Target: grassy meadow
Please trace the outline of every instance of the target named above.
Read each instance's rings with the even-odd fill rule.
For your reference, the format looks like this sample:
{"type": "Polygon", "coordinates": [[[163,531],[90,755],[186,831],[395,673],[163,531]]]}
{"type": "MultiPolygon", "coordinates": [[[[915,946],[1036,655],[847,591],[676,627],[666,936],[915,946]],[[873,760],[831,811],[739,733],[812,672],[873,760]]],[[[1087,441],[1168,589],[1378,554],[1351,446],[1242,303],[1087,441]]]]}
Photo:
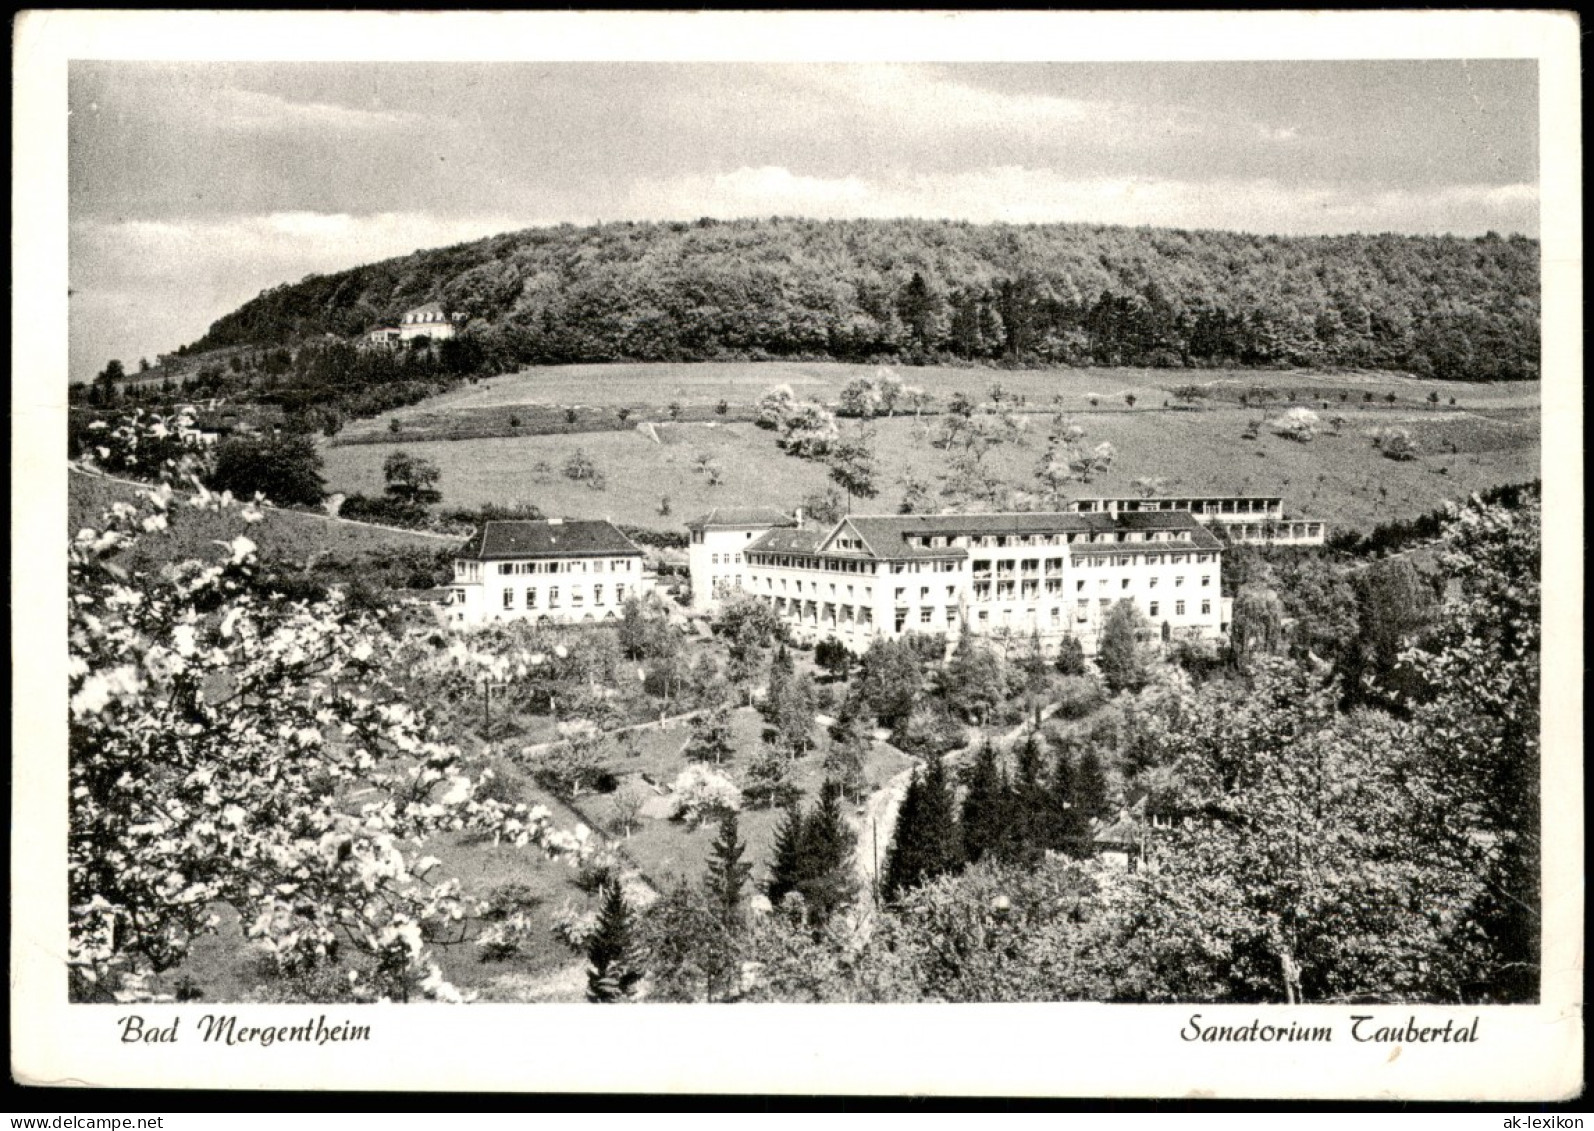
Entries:
{"type": "MultiPolygon", "coordinates": [[[[1129,494],[1137,477],[1163,477],[1171,493],[1282,493],[1289,513],[1362,528],[1396,517],[1410,517],[1478,489],[1539,476],[1538,385],[1470,385],[1416,380],[1392,374],[1136,370],[1012,371],[943,368],[897,369],[898,375],[945,398],[958,389],[983,400],[995,383],[1023,401],[1031,429],[1019,443],[998,446],[985,459],[991,473],[1018,485],[1032,480],[1054,412],[1062,411],[1085,429],[1090,443],[1111,442],[1117,453],[1113,468],[1090,484],[1075,484],[1074,495],[1129,494]],[[1249,421],[1278,416],[1292,392],[1323,419],[1343,415],[1343,431],[1303,445],[1263,431],[1255,442],[1241,439],[1249,421]],[[1404,463],[1383,458],[1371,443],[1372,432],[1391,425],[1410,429],[1422,455],[1404,463]],[[1201,384],[1209,395],[1195,410],[1164,409],[1174,387],[1201,384]],[[1240,404],[1239,398],[1259,386],[1270,391],[1266,408],[1240,404]],[[1440,408],[1427,406],[1430,392],[1440,393],[1440,408]]],[[[829,484],[823,464],[786,456],[772,434],[749,423],[665,422],[651,429],[428,442],[359,443],[325,449],[329,487],[346,493],[382,491],[381,462],[399,446],[438,464],[446,502],[461,505],[531,503],[554,515],[601,517],[658,529],[681,529],[685,521],[717,505],[793,505],[829,484]],[[601,490],[567,479],[561,469],[580,448],[605,475],[601,490]],[[724,473],[717,486],[695,466],[699,455],[712,456],[724,473]]],[[[789,382],[799,394],[833,402],[847,380],[874,367],[819,363],[573,366],[528,371],[466,387],[394,415],[472,413],[519,404],[639,404],[651,396],[665,421],[664,405],[749,404],[775,383],[789,382]]],[[[894,511],[910,474],[934,485],[946,472],[947,453],[929,443],[935,417],[875,419],[882,493],[854,509],[894,511]]],[[[386,431],[386,416],[358,426],[386,431]]]]}
{"type": "MultiPolygon", "coordinates": [[[[1144,407],[1160,406],[1176,387],[1193,384],[1202,387],[1211,396],[1235,401],[1254,386],[1282,392],[1294,390],[1305,400],[1336,399],[1339,392],[1384,394],[1392,391],[1409,405],[1435,390],[1474,407],[1536,407],[1537,384],[1483,384],[1416,380],[1399,374],[1376,371],[1109,369],[1000,369],[992,367],[891,367],[904,384],[925,389],[943,402],[958,390],[982,400],[994,384],[1028,400],[1032,409],[1047,406],[1060,395],[1070,411],[1087,411],[1091,396],[1100,399],[1099,408],[1118,409],[1131,392],[1144,407]]],[[[417,411],[473,410],[514,406],[609,407],[652,403],[661,414],[672,401],[686,407],[752,403],[771,386],[788,383],[799,398],[834,402],[849,380],[876,373],[880,366],[829,362],[707,362],[703,363],[633,363],[536,367],[467,385],[419,405],[349,425],[349,431],[385,431],[392,416],[405,417],[417,411]]]]}

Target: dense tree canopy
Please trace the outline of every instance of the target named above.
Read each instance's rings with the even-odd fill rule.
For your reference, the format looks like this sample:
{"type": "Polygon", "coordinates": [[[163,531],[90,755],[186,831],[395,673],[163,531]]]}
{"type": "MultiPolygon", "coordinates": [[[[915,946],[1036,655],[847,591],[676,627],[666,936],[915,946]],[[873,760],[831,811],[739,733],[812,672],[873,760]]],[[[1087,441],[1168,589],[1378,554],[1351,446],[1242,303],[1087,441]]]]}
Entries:
{"type": "MultiPolygon", "coordinates": [[[[795,357],[847,360],[1003,360],[1021,364],[1195,366],[1347,365],[1404,369],[1425,377],[1485,380],[1532,378],[1538,369],[1539,244],[1526,238],[1369,235],[1297,238],[1205,231],[1073,225],[977,225],[964,222],[771,219],[692,223],[625,223],[533,229],[394,259],[271,289],[215,323],[193,349],[286,344],[328,333],[348,337],[393,320],[424,301],[438,301],[469,319],[463,337],[442,344],[437,364],[489,370],[525,364],[635,360],[677,361],[795,357]]],[[[854,406],[868,413],[891,408],[867,395],[854,406]]]]}

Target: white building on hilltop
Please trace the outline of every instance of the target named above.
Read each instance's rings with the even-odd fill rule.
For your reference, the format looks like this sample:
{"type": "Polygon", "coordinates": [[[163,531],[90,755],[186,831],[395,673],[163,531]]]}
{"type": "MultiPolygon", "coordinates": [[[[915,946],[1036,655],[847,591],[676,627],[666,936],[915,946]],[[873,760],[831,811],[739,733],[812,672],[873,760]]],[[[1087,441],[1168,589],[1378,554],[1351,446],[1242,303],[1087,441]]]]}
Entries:
{"type": "Polygon", "coordinates": [[[698,612],[706,611],[726,593],[745,586],[746,571],[745,552],[752,540],[772,529],[799,525],[797,520],[772,507],[716,507],[705,515],[686,524],[690,532],[688,555],[692,592],[692,610],[698,612]]]}
{"type": "Polygon", "coordinates": [[[827,527],[773,526],[744,545],[741,589],[771,606],[799,639],[814,642],[832,637],[860,652],[877,636],[898,637],[910,632],[956,634],[966,627],[977,635],[1038,636],[1050,643],[1074,635],[1092,653],[1107,614],[1118,601],[1132,600],[1156,630],[1172,638],[1215,638],[1227,629],[1228,614],[1221,592],[1221,542],[1185,510],[1152,513],[1041,513],[917,516],[850,516],[827,527]]]}
{"type": "Polygon", "coordinates": [[[438,341],[455,337],[458,331],[458,323],[464,319],[463,315],[448,313],[439,302],[431,302],[405,312],[402,316],[399,325],[378,327],[367,332],[366,340],[374,344],[393,345],[416,338],[425,337],[438,341]]]}
{"type": "Polygon", "coordinates": [[[654,577],[644,570],[644,552],[609,521],[548,519],[535,521],[487,521],[456,557],[446,616],[451,623],[470,626],[501,620],[527,620],[552,623],[590,622],[617,619],[626,599],[647,596],[654,587],[654,577]]]}

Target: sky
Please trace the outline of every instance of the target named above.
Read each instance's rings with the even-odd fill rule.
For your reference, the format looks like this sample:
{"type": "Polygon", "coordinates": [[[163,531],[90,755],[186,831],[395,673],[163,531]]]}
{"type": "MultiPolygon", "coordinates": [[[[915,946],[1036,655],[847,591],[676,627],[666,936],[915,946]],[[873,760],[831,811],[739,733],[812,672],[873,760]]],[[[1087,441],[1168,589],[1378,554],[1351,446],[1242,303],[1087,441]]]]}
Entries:
{"type": "Polygon", "coordinates": [[[1228,229],[1277,234],[1373,232],[1539,235],[1537,64],[1532,60],[1440,60],[1411,62],[742,64],[736,63],[216,63],[72,62],[68,69],[68,184],[71,380],[87,380],[114,356],[128,366],[200,337],[211,322],[271,286],[425,248],[551,223],[767,216],[951,218],[982,222],[1077,222],[1228,229]]]}

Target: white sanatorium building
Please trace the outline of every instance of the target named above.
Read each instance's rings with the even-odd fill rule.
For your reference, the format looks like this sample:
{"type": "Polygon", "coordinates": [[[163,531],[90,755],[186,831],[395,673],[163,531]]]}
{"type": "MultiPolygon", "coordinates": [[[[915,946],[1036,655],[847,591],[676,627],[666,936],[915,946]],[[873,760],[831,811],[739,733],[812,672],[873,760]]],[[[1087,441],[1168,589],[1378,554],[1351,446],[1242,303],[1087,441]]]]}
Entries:
{"type": "Polygon", "coordinates": [[[626,599],[645,596],[653,590],[654,578],[644,570],[644,552],[609,521],[548,519],[536,521],[487,521],[463,548],[455,561],[447,609],[450,623],[469,625],[512,619],[567,623],[616,619],[626,599]]]}
{"type": "MultiPolygon", "coordinates": [[[[1132,600],[1156,628],[1175,638],[1220,636],[1228,621],[1220,577],[1222,543],[1187,511],[907,516],[850,516],[826,528],[772,523],[760,536],[742,540],[739,589],[769,604],[801,640],[816,641],[832,637],[861,652],[875,636],[898,637],[909,632],[957,634],[965,625],[975,634],[1012,634],[1054,641],[1072,634],[1092,653],[1106,615],[1117,601],[1132,600]]],[[[693,591],[713,592],[713,575],[701,572],[693,559],[693,591]]]]}

